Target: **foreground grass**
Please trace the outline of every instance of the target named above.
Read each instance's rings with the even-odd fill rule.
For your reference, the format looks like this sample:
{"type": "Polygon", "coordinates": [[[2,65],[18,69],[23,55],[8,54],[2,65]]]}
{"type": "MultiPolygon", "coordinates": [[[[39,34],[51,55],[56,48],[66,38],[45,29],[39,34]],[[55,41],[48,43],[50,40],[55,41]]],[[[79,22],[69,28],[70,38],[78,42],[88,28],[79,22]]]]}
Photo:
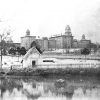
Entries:
{"type": "Polygon", "coordinates": [[[55,68],[50,69],[46,68],[48,69],[41,69],[35,68],[37,69],[30,68],[16,69],[14,69],[7,71],[4,70],[0,71],[0,76],[36,76],[40,75],[41,76],[56,75],[82,75],[89,76],[100,75],[100,67],[96,68],[68,68],[64,69],[60,68],[59,69],[55,68]]]}

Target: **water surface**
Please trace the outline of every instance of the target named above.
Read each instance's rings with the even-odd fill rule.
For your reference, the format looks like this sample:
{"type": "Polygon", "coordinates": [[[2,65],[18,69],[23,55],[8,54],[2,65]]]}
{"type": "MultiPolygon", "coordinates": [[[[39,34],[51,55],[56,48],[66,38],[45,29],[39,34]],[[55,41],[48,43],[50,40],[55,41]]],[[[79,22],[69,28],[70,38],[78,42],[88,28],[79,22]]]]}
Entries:
{"type": "Polygon", "coordinates": [[[100,100],[100,79],[97,77],[89,77],[75,76],[77,77],[69,76],[64,77],[62,76],[57,76],[53,77],[53,76],[51,77],[45,77],[47,78],[39,77],[33,77],[15,78],[16,77],[4,78],[0,79],[0,100],[100,100]]]}

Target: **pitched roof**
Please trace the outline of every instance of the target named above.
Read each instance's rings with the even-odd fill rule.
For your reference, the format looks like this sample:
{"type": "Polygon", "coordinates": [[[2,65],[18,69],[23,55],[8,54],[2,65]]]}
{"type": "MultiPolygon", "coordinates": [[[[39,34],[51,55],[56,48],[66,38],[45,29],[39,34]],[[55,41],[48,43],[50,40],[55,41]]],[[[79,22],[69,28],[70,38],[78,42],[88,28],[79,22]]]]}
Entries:
{"type": "Polygon", "coordinates": [[[30,48],[23,58],[23,59],[27,59],[31,54],[36,53],[40,55],[41,53],[42,55],[42,51],[40,51],[40,49],[35,47],[31,47],[33,48],[30,48]]]}

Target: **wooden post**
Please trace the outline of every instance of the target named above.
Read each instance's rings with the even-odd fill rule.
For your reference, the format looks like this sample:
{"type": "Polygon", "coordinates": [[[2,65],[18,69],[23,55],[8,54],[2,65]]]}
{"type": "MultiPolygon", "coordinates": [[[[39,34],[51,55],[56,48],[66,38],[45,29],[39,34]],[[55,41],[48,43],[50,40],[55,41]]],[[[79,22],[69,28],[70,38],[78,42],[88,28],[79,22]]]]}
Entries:
{"type": "Polygon", "coordinates": [[[1,41],[1,55],[0,53],[1,57],[1,61],[0,62],[1,62],[0,67],[2,70],[2,35],[0,35],[1,41]]]}

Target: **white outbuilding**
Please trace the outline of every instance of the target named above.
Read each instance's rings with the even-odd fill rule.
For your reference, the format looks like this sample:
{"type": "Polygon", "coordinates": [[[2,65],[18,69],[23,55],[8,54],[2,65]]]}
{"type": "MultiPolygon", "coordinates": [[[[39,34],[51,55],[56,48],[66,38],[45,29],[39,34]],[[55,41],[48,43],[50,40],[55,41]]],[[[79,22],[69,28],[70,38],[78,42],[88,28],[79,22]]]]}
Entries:
{"type": "Polygon", "coordinates": [[[40,57],[41,53],[40,50],[39,50],[35,47],[31,47],[33,48],[30,48],[23,58],[22,62],[23,66],[23,68],[26,67],[33,67],[38,64],[37,63],[37,62],[40,57]]]}

